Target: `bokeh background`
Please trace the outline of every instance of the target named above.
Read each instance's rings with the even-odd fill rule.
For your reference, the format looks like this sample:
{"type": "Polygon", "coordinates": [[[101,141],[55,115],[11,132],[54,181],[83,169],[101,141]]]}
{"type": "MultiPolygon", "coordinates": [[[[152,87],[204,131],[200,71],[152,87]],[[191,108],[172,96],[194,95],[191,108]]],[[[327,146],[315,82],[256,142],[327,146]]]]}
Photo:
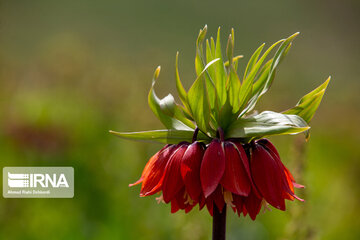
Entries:
{"type": "Polygon", "coordinates": [[[278,0],[230,1],[145,1],[96,1],[90,0],[66,1],[0,1],[0,166],[73,166],[75,170],[75,197],[71,199],[0,199],[0,239],[140,239],[211,239],[211,219],[207,211],[171,214],[169,206],[156,203],[154,197],[138,198],[139,187],[127,188],[127,184],[137,180],[148,158],[159,149],[161,145],[125,141],[109,134],[108,130],[127,131],[157,129],[162,127],[147,105],[147,95],[154,69],[161,64],[162,70],[157,86],[158,95],[163,96],[170,91],[175,94],[174,67],[176,51],[180,50],[180,71],[182,79],[187,89],[195,78],[194,63],[196,37],[200,28],[208,23],[209,35],[215,35],[218,26],[222,27],[222,40],[224,45],[231,27],[235,28],[235,53],[246,56],[240,63],[241,71],[255,49],[263,42],[270,44],[297,31],[301,32],[289,54],[281,66],[271,90],[260,102],[258,110],[284,110],[294,105],[299,98],[322,83],[331,74],[332,79],[322,103],[312,122],[311,140],[305,144],[303,136],[273,137],[284,162],[307,188],[297,192],[306,202],[287,202],[287,212],[273,210],[260,215],[255,221],[228,213],[228,239],[360,239],[360,186],[359,110],[360,2],[355,0],[282,1],[278,0]]]}

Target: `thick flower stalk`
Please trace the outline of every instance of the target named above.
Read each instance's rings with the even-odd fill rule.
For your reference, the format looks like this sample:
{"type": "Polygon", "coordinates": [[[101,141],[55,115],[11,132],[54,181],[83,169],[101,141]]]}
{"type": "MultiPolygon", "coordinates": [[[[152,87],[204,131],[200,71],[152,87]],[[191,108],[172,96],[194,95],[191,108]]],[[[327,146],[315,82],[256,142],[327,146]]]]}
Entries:
{"type": "Polygon", "coordinates": [[[151,158],[146,165],[139,180],[130,186],[141,184],[140,197],[157,194],[159,202],[171,203],[171,212],[182,210],[188,212],[198,205],[200,210],[206,206],[210,214],[214,216],[214,236],[218,239],[225,239],[225,228],[217,225],[224,225],[226,206],[239,215],[248,215],[254,220],[263,206],[267,209],[269,205],[281,210],[285,210],[285,200],[303,200],[295,195],[294,188],[302,188],[303,186],[295,182],[294,177],[281,161],[278,152],[274,146],[266,137],[277,135],[305,133],[306,139],[310,137],[308,125],[317,110],[330,80],[330,77],[316,89],[306,95],[293,107],[281,113],[266,111],[259,113],[253,111],[257,103],[272,85],[277,69],[289,50],[298,32],[273,44],[262,54],[264,43],[259,47],[250,58],[240,79],[238,65],[242,55],[234,56],[234,30],[229,36],[224,60],[220,40],[220,27],[215,41],[212,37],[204,42],[207,30],[206,25],[200,32],[196,42],[195,68],[197,77],[188,91],[182,85],[178,69],[178,54],[176,55],[175,72],[176,86],[182,105],[175,102],[174,97],[170,94],[161,99],[155,93],[154,86],[160,72],[160,67],[156,68],[148,98],[150,108],[167,129],[141,132],[111,132],[120,137],[135,140],[145,140],[167,144],[151,158]],[[270,53],[277,48],[272,58],[267,59],[270,53]]]}

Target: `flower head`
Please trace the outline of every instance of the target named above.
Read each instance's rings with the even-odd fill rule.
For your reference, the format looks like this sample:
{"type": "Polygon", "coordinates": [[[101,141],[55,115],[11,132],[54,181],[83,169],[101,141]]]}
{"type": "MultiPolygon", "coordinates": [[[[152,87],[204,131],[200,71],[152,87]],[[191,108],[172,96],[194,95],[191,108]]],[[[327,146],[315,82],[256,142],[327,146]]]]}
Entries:
{"type": "Polygon", "coordinates": [[[212,38],[205,40],[207,29],[206,25],[200,32],[196,41],[195,69],[197,77],[188,91],[182,85],[178,69],[178,53],[176,57],[176,86],[182,105],[175,102],[175,98],[170,94],[160,99],[155,92],[154,87],[160,73],[160,67],[156,68],[148,97],[149,106],[166,128],[162,130],[126,133],[112,132],[119,137],[136,140],[148,140],[167,144],[148,161],[139,180],[130,186],[142,183],[140,196],[148,196],[162,192],[159,201],[171,204],[171,211],[175,212],[181,209],[188,213],[197,204],[201,210],[206,206],[211,215],[216,206],[220,212],[228,205],[240,216],[249,214],[252,219],[256,218],[262,206],[270,205],[281,210],[285,210],[285,200],[303,200],[295,195],[294,188],[304,187],[296,183],[290,171],[284,166],[276,149],[265,136],[305,133],[306,138],[309,139],[309,123],[313,117],[321,101],[331,77],[316,89],[306,95],[293,107],[280,113],[271,111],[266,111],[259,113],[252,111],[260,99],[269,89],[272,84],[280,63],[286,55],[299,33],[294,34],[273,44],[263,54],[264,44],[255,51],[246,65],[242,77],[238,72],[238,65],[242,55],[234,56],[234,29],[229,36],[225,58],[222,53],[219,28],[216,41],[212,38]],[[273,57],[265,61],[274,48],[278,48],[273,57]]]}

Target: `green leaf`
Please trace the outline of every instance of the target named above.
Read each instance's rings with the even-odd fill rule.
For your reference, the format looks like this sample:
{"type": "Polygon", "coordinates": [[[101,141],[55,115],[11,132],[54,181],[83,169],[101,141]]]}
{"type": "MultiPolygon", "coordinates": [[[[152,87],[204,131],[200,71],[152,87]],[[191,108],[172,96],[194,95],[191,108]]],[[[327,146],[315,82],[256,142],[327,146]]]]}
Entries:
{"type": "Polygon", "coordinates": [[[218,29],[216,42],[215,51],[215,58],[219,58],[220,60],[214,65],[215,67],[215,71],[216,77],[214,81],[215,83],[215,88],[216,88],[219,105],[220,107],[224,105],[225,102],[227,97],[226,88],[226,80],[227,82],[225,68],[223,61],[222,53],[221,49],[220,32],[220,26],[218,29]]]}
{"type": "MultiPolygon", "coordinates": [[[[227,56],[229,63],[228,70],[227,91],[229,98],[229,102],[233,109],[233,112],[236,113],[240,106],[239,105],[239,97],[240,99],[239,93],[241,85],[241,83],[234,66],[233,58],[234,42],[234,31],[232,28],[232,33],[229,35],[228,40],[226,51],[227,56]]],[[[236,64],[237,66],[237,61],[236,64]]]]}
{"type": "MultiPolygon", "coordinates": [[[[244,74],[244,79],[239,93],[240,97],[240,110],[244,109],[252,95],[254,81],[257,74],[264,61],[268,55],[272,50],[275,47],[280,43],[284,41],[285,40],[280,40],[269,47],[261,57],[256,63],[257,64],[250,64],[250,72],[246,77],[244,74]]],[[[258,55],[256,53],[257,57],[258,59],[258,55]]],[[[258,49],[262,49],[261,47],[258,49]]]]}
{"type": "MultiPolygon", "coordinates": [[[[234,57],[233,58],[232,62],[233,60],[233,64],[236,72],[237,69],[237,63],[236,63],[239,59],[243,58],[243,55],[239,55],[234,57]]],[[[229,61],[226,61],[224,64],[225,67],[229,67],[230,63],[229,65],[229,61]]]]}
{"type": "Polygon", "coordinates": [[[230,71],[228,77],[228,83],[227,81],[228,91],[229,101],[231,105],[233,108],[233,113],[239,112],[238,111],[240,107],[239,100],[240,97],[239,92],[241,87],[241,83],[239,78],[233,66],[231,64],[230,69],[230,71]]]}
{"type": "MultiPolygon", "coordinates": [[[[216,56],[212,55],[212,50],[210,44],[208,40],[206,40],[206,62],[208,63],[215,59],[215,57],[216,56]]],[[[214,65],[213,65],[209,67],[207,71],[209,75],[212,80],[215,79],[216,75],[215,77],[215,69],[214,65]]],[[[210,84],[212,84],[211,82],[210,84]]],[[[215,89],[214,90],[215,92],[215,89]]]]}
{"type": "Polygon", "coordinates": [[[331,77],[327,77],[329,78],[322,84],[311,92],[306,95],[302,97],[296,105],[296,106],[288,110],[284,111],[284,114],[295,114],[301,117],[308,123],[310,122],[314,115],[320,103],[328,85],[330,81],[331,77]]]}
{"type": "Polygon", "coordinates": [[[181,82],[179,74],[178,65],[178,59],[179,53],[178,51],[176,55],[175,70],[176,86],[180,99],[184,105],[184,106],[188,108],[187,98],[187,94],[185,89],[184,88],[182,83],[181,82]]]}
{"type": "MultiPolygon", "coordinates": [[[[202,30],[200,30],[196,43],[196,51],[195,64],[195,68],[198,78],[204,69],[206,64],[204,55],[203,46],[203,42],[205,38],[207,31],[207,26],[206,24],[202,30]]],[[[208,70],[204,72],[207,74],[204,74],[204,75],[207,87],[208,94],[209,98],[209,103],[212,110],[215,108],[215,102],[217,97],[216,94],[215,85],[213,80],[212,77],[208,71],[209,69],[208,70]]]]}
{"type": "Polygon", "coordinates": [[[203,70],[199,75],[191,87],[188,93],[188,101],[191,111],[193,117],[199,129],[205,133],[208,133],[210,130],[209,124],[210,120],[210,106],[208,96],[207,86],[205,80],[203,76],[207,69],[209,67],[220,59],[215,59],[207,64],[203,70]]]}
{"type": "Polygon", "coordinates": [[[195,68],[197,76],[199,76],[204,68],[204,62],[205,62],[203,54],[203,50],[202,46],[207,32],[207,25],[205,25],[204,28],[199,31],[199,34],[196,43],[196,51],[195,64],[195,68]]]}
{"type": "Polygon", "coordinates": [[[194,123],[187,118],[182,111],[180,106],[175,103],[175,101],[174,97],[170,94],[169,93],[166,97],[160,100],[160,107],[163,113],[164,113],[169,116],[179,120],[191,128],[191,129],[195,129],[195,127],[194,123]]]}
{"type": "Polygon", "coordinates": [[[212,52],[212,56],[216,57],[215,56],[215,52],[216,48],[215,42],[213,38],[214,37],[210,37],[211,48],[212,52]]]}
{"type": "Polygon", "coordinates": [[[160,73],[160,65],[154,73],[152,84],[148,97],[148,103],[150,107],[154,113],[164,125],[165,127],[169,129],[186,130],[190,130],[195,128],[194,124],[184,116],[180,108],[176,104],[172,95],[170,94],[163,99],[159,99],[156,94],[154,90],[154,86],[157,79],[160,73]]]}
{"type": "Polygon", "coordinates": [[[267,92],[270,87],[272,83],[272,75],[276,73],[275,72],[279,64],[283,58],[286,55],[290,48],[293,40],[299,35],[299,32],[297,32],[289,37],[284,41],[283,42],[275,54],[274,58],[273,59],[268,78],[262,91],[261,94],[262,95],[267,92]]]}
{"type": "MultiPolygon", "coordinates": [[[[191,142],[193,137],[194,131],[166,129],[167,130],[155,130],[151,131],[133,132],[121,132],[109,131],[110,133],[115,135],[121,138],[126,139],[138,141],[142,141],[155,142],[169,144],[176,144],[183,141],[191,142]]],[[[208,141],[212,140],[202,133],[199,132],[197,138],[198,141],[210,142],[208,141]]]]}
{"type": "Polygon", "coordinates": [[[259,92],[264,85],[266,80],[267,80],[270,70],[270,69],[273,59],[270,59],[261,69],[255,82],[253,85],[253,90],[251,96],[251,97],[255,95],[255,94],[259,92]]]}
{"type": "Polygon", "coordinates": [[[233,34],[230,34],[228,40],[226,51],[228,59],[229,63],[230,61],[229,66],[233,65],[232,64],[233,57],[234,45],[234,41],[233,41],[234,39],[232,35],[233,34]]]}
{"type": "Polygon", "coordinates": [[[226,138],[261,138],[265,136],[291,134],[295,134],[306,131],[310,128],[304,120],[300,117],[296,115],[291,115],[278,113],[269,111],[266,111],[252,117],[244,118],[240,118],[235,121],[228,129],[226,133],[226,138]]]}
{"type": "Polygon", "coordinates": [[[256,63],[259,57],[261,52],[265,45],[265,43],[263,43],[253,54],[250,59],[245,70],[244,75],[244,81],[245,79],[250,71],[251,71],[253,67],[256,63]]]}
{"type": "Polygon", "coordinates": [[[296,33],[284,40],[281,40],[274,44],[272,47],[280,42],[282,42],[282,43],[279,48],[276,52],[271,62],[270,68],[265,81],[262,82],[262,84],[259,89],[251,98],[249,102],[245,108],[240,114],[239,117],[243,116],[243,115],[252,110],[255,106],[260,97],[267,92],[271,85],[275,76],[276,69],[283,58],[287,53],[290,47],[292,42],[299,33],[296,33]]]}
{"type": "Polygon", "coordinates": [[[226,130],[231,123],[236,120],[237,116],[237,115],[233,113],[233,108],[230,103],[229,98],[227,100],[220,110],[219,117],[219,127],[220,125],[225,132],[226,130]]]}

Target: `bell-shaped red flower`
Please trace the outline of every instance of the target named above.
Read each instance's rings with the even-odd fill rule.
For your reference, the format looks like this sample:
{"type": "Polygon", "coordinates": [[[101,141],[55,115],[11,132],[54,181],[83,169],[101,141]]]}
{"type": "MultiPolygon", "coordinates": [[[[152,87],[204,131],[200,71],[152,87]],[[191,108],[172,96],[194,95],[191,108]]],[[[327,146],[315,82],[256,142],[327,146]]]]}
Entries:
{"type": "Polygon", "coordinates": [[[290,172],[283,164],[276,149],[266,138],[244,145],[237,140],[227,140],[213,139],[208,146],[196,141],[192,143],[184,142],[174,145],[167,145],[154,155],[147,163],[139,180],[130,186],[142,183],[140,196],[148,196],[162,191],[162,195],[157,199],[166,203],[171,203],[171,213],[176,212],[181,209],[188,213],[195,205],[199,204],[200,211],[205,205],[212,216],[214,205],[221,212],[227,204],[240,216],[241,212],[244,216],[248,215],[254,220],[266,202],[278,209],[285,210],[285,199],[292,200],[297,199],[304,201],[294,194],[294,187],[304,187],[295,182],[290,172]]]}
{"type": "Polygon", "coordinates": [[[296,199],[303,201],[294,194],[294,187],[303,187],[302,185],[296,184],[293,177],[288,169],[283,164],[275,147],[266,139],[262,139],[252,144],[251,151],[252,149],[251,160],[251,172],[254,182],[262,197],[272,206],[281,210],[285,210],[285,199],[292,200],[296,199]]]}
{"type": "Polygon", "coordinates": [[[225,203],[233,207],[234,211],[243,212],[243,198],[248,197],[251,192],[257,192],[251,178],[249,163],[247,156],[242,145],[236,141],[222,141],[218,139],[214,139],[207,148],[205,152],[200,171],[200,176],[203,192],[206,199],[206,204],[211,215],[213,207],[214,203],[221,212],[225,203]]]}
{"type": "Polygon", "coordinates": [[[167,203],[171,202],[171,211],[174,212],[184,208],[186,212],[190,211],[201,199],[202,193],[200,182],[200,168],[203,157],[205,145],[196,141],[192,143],[183,142],[176,145],[167,145],[152,157],[147,163],[139,180],[129,186],[133,186],[142,182],[140,196],[148,196],[162,191],[162,196],[158,199],[167,203]]]}

